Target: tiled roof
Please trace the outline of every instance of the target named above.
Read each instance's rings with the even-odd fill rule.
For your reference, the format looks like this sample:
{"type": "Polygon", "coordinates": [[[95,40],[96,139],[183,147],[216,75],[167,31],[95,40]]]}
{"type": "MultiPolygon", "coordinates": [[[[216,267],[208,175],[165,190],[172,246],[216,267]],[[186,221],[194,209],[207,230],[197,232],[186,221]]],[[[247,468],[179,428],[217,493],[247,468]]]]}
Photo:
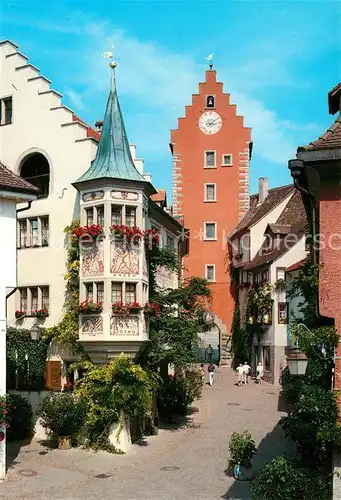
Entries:
{"type": "Polygon", "coordinates": [[[308,224],[305,210],[301,196],[298,190],[295,190],[293,195],[276,221],[275,226],[279,225],[290,226],[290,230],[285,235],[293,235],[292,239],[291,237],[281,238],[278,243],[276,241],[275,248],[271,252],[265,253],[266,243],[265,241],[252,261],[251,261],[245,266],[245,270],[269,264],[278,258],[295,245],[300,238],[307,232],[308,224]]]}
{"type": "Polygon", "coordinates": [[[340,111],[340,107],[341,87],[341,83],[340,81],[328,94],[328,104],[329,112],[330,114],[334,114],[339,111],[340,111]]]}
{"type": "Polygon", "coordinates": [[[291,229],[291,225],[289,224],[269,224],[268,226],[270,230],[271,230],[273,234],[287,234],[289,233],[291,229]]]}
{"type": "Polygon", "coordinates": [[[99,133],[76,115],[77,114],[73,114],[72,117],[73,121],[79,122],[80,123],[86,127],[87,131],[87,137],[91,137],[99,142],[100,138],[100,133],[99,133]]]}
{"type": "Polygon", "coordinates": [[[157,202],[165,202],[166,200],[166,190],[158,189],[156,194],[152,194],[150,197],[152,201],[157,202]]]}
{"type": "Polygon", "coordinates": [[[232,233],[230,234],[230,238],[240,232],[244,231],[255,224],[259,221],[268,213],[272,210],[279,204],[288,196],[293,192],[295,186],[291,185],[282,186],[277,188],[270,189],[266,198],[262,204],[258,205],[258,201],[259,197],[258,194],[252,195],[250,198],[250,208],[243,218],[239,223],[232,233]]]}
{"type": "Polygon", "coordinates": [[[25,180],[15,174],[0,161],[0,190],[7,190],[13,192],[19,192],[29,194],[37,195],[39,191],[38,187],[34,186],[25,180]]]}
{"type": "Polygon", "coordinates": [[[300,269],[306,264],[307,260],[307,258],[304,259],[299,261],[286,268],[286,272],[290,272],[295,271],[300,269]]]}
{"type": "Polygon", "coordinates": [[[333,149],[337,149],[341,148],[341,116],[339,116],[333,124],[321,137],[305,146],[300,146],[297,151],[299,152],[315,150],[333,149]]]}

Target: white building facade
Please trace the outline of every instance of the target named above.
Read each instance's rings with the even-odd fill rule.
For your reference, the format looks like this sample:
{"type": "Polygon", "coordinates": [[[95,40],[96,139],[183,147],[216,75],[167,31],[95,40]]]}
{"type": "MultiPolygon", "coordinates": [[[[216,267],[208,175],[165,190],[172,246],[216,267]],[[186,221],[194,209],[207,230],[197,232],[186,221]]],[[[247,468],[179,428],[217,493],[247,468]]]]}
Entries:
{"type": "MultiPolygon", "coordinates": [[[[37,322],[37,311],[47,311],[47,316],[39,319],[41,328],[55,326],[62,317],[65,297],[65,279],[68,241],[65,237],[64,228],[80,217],[80,225],[103,223],[103,234],[96,247],[96,254],[82,250],[80,270],[80,298],[85,299],[92,283],[94,292],[103,299],[103,311],[93,320],[80,318],[80,339],[94,356],[94,361],[102,361],[119,352],[136,353],[142,342],[148,339],[148,329],[142,312],[131,318],[130,326],[122,323],[114,325],[111,308],[115,287],[112,282],[121,283],[122,302],[133,297],[141,304],[148,301],[148,273],[143,244],[138,253],[129,251],[119,257],[111,241],[111,226],[117,219],[113,205],[121,209],[121,224],[135,225],[143,230],[152,227],[160,232],[161,245],[171,245],[178,250],[178,238],[181,233],[181,225],[162,208],[150,199],[157,192],[152,185],[150,175],[143,172],[143,160],[136,158],[136,148],[128,144],[118,103],[116,89],[112,85],[109,97],[107,112],[102,131],[95,130],[78,118],[72,110],[63,105],[61,94],[51,88],[51,81],[40,73],[39,69],[33,66],[12,41],[0,42],[0,57],[2,72],[0,83],[1,124],[0,129],[0,159],[15,173],[39,188],[38,196],[28,210],[19,213],[16,237],[18,265],[18,290],[7,302],[8,325],[30,330],[37,322]],[[125,162],[118,161],[115,167],[102,164],[104,174],[81,182],[82,175],[95,163],[99,152],[101,160],[109,158],[111,153],[122,160],[123,149],[125,162]],[[117,143],[106,141],[104,135],[112,139],[116,133],[117,143]],[[92,210],[92,222],[89,217],[92,210]]],[[[73,354],[51,347],[48,359],[61,362],[73,360],[73,354]]],[[[167,286],[178,286],[178,277],[160,269],[160,279],[167,286]]],[[[18,205],[19,210],[26,205],[18,205]]]]}
{"type": "Polygon", "coordinates": [[[286,269],[306,257],[306,235],[307,225],[304,207],[299,193],[292,185],[268,190],[268,179],[263,178],[259,179],[259,193],[252,196],[250,209],[230,237],[233,256],[233,264],[237,278],[237,296],[242,328],[258,326],[259,333],[253,336],[251,364],[254,372],[259,360],[264,368],[264,379],[276,385],[280,385],[282,372],[286,365],[286,351],[291,320],[294,316],[292,308],[295,304],[289,300],[287,293],[290,283],[286,269]],[[254,303],[249,299],[256,293],[254,303]],[[262,299],[266,304],[265,308],[261,303],[262,299]]]}

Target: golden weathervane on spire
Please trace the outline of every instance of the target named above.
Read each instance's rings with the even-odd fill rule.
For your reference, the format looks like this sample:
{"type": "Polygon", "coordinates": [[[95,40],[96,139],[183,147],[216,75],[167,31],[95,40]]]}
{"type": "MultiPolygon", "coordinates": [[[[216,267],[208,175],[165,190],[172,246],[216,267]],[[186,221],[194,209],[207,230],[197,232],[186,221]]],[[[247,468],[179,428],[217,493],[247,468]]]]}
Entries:
{"type": "Polygon", "coordinates": [[[214,53],[212,53],[205,57],[205,59],[210,62],[209,66],[211,71],[213,68],[213,61],[214,53]]]}
{"type": "Polygon", "coordinates": [[[110,59],[110,63],[109,64],[112,69],[116,68],[117,65],[114,59],[113,53],[114,45],[112,45],[112,51],[107,51],[102,53],[102,56],[107,59],[110,59]]]}

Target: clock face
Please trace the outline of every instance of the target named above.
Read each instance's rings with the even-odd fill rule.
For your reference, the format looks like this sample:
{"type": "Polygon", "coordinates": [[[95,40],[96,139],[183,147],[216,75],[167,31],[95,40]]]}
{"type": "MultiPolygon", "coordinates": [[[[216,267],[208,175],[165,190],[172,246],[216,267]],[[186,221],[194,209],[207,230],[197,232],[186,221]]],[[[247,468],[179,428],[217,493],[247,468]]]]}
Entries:
{"type": "Polygon", "coordinates": [[[208,135],[212,135],[218,133],[221,128],[222,124],[222,119],[220,115],[214,111],[208,111],[203,113],[199,119],[199,124],[200,130],[204,133],[208,135]]]}

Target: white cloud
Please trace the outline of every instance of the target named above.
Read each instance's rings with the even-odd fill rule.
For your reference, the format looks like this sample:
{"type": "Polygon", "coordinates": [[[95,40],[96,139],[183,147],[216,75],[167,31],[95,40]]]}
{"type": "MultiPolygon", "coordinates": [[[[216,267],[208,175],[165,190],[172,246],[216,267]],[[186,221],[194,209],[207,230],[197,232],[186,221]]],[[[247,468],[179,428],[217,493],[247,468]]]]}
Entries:
{"type": "Polygon", "coordinates": [[[70,89],[66,89],[65,91],[65,95],[69,98],[71,105],[75,107],[78,110],[82,111],[84,110],[84,106],[82,94],[80,94],[80,93],[70,89]]]}

